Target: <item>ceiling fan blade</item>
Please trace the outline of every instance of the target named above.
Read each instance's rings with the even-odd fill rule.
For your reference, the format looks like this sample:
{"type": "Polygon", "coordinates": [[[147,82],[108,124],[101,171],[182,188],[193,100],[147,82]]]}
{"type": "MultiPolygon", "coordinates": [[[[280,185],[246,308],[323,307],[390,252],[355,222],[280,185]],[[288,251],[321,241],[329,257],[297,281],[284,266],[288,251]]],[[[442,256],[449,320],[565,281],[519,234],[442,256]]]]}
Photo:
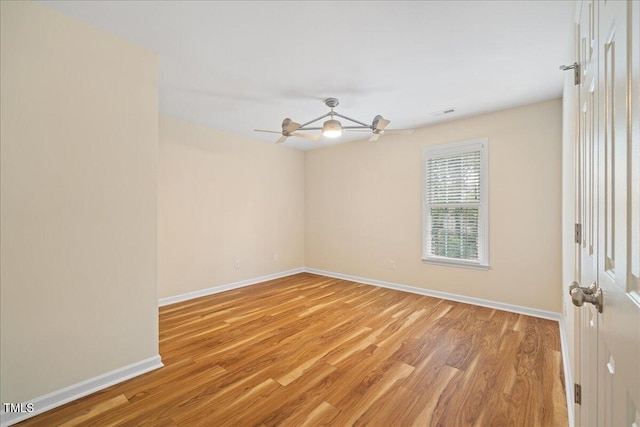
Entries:
{"type": "Polygon", "coordinates": [[[377,141],[379,138],[380,134],[374,134],[370,137],[369,141],[377,141]]]}
{"type": "Polygon", "coordinates": [[[273,133],[282,134],[282,131],[263,130],[261,129],[254,129],[254,131],[259,132],[273,133]]]}
{"type": "Polygon", "coordinates": [[[379,118],[376,124],[376,130],[380,131],[383,130],[389,125],[390,121],[383,118],[379,118]]]}
{"type": "Polygon", "coordinates": [[[289,136],[293,136],[305,138],[314,140],[318,140],[319,139],[319,135],[312,134],[298,133],[293,133],[289,136]]]}
{"type": "Polygon", "coordinates": [[[279,138],[276,142],[276,144],[279,144],[284,142],[288,137],[289,136],[283,136],[279,138]]]}

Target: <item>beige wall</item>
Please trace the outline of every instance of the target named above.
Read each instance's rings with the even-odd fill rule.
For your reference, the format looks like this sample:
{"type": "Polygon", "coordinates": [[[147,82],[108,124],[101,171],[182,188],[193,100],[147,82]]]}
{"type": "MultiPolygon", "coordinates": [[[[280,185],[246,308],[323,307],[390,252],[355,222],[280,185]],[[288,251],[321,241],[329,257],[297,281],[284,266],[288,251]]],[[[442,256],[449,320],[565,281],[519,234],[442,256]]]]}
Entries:
{"type": "Polygon", "coordinates": [[[36,3],[2,1],[1,6],[1,92],[0,143],[1,155],[1,281],[1,402],[21,402],[157,355],[157,255],[156,246],[157,184],[157,57],[152,53],[87,26],[36,3]]]}
{"type": "Polygon", "coordinates": [[[375,143],[366,141],[350,143],[307,152],[305,159],[305,253],[307,267],[540,309],[560,312],[561,303],[558,288],[561,277],[561,132],[562,108],[560,99],[421,128],[410,136],[387,135],[375,143]],[[421,147],[479,138],[489,137],[490,253],[491,271],[482,271],[421,263],[421,147]],[[389,269],[389,260],[395,260],[396,270],[389,269]]]}
{"type": "Polygon", "coordinates": [[[158,236],[159,242],[159,297],[164,298],[272,274],[304,266],[304,152],[267,143],[161,116],[159,137],[160,149],[158,236]],[[236,269],[233,262],[240,259],[240,268],[236,269]],[[277,253],[279,261],[273,261],[277,253]]]}

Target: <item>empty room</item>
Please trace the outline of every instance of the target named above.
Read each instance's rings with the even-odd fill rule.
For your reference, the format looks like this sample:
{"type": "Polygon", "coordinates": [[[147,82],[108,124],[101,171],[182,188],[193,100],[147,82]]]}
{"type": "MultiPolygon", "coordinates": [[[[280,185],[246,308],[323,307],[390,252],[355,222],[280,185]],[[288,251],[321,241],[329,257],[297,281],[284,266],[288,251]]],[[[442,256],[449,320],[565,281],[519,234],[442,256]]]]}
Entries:
{"type": "Polygon", "coordinates": [[[640,2],[636,0],[444,1],[1,1],[0,13],[0,426],[57,426],[640,426],[640,2]]]}

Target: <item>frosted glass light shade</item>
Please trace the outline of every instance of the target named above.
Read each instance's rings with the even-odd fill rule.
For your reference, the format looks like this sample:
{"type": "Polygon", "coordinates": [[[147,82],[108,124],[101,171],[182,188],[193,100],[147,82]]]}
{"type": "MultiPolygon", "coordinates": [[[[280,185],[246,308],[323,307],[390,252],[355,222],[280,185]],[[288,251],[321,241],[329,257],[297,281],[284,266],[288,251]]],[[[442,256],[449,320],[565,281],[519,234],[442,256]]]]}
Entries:
{"type": "Polygon", "coordinates": [[[336,138],[340,136],[343,132],[342,127],[339,121],[331,119],[324,122],[322,132],[323,135],[329,138],[336,138]]]}

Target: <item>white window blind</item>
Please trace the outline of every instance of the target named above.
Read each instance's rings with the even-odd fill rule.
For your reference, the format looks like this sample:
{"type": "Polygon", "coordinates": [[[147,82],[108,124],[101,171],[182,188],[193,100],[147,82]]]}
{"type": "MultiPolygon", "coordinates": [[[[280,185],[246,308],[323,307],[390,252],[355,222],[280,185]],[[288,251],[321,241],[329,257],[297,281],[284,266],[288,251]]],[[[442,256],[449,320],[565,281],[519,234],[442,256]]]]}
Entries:
{"type": "Polygon", "coordinates": [[[488,265],[487,245],[486,184],[486,141],[472,141],[470,142],[425,148],[423,153],[424,169],[424,225],[423,260],[449,264],[456,264],[483,267],[488,265]]]}

